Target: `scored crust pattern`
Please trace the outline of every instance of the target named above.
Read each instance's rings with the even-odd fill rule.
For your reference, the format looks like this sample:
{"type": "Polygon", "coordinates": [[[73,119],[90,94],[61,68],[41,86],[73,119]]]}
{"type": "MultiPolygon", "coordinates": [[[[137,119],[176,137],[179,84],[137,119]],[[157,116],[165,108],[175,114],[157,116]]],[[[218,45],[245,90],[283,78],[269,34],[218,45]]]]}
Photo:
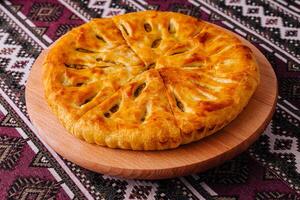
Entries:
{"type": "Polygon", "coordinates": [[[234,36],[211,24],[179,13],[150,11],[122,15],[104,19],[95,19],[69,32],[57,41],[51,48],[43,65],[43,81],[46,99],[52,110],[70,133],[88,142],[108,147],[138,150],[157,150],[175,148],[180,145],[196,141],[221,129],[236,117],[246,105],[254,92],[259,82],[258,66],[250,49],[234,36]]]}

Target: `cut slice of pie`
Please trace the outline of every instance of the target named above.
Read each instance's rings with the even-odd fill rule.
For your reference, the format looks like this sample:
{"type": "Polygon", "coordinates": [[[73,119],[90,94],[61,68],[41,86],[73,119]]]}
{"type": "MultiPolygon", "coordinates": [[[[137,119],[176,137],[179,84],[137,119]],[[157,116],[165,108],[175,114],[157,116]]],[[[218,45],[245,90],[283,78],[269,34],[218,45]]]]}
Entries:
{"type": "MultiPolygon", "coordinates": [[[[51,48],[44,63],[43,82],[44,82],[46,99],[52,109],[66,128],[72,131],[74,122],[86,112],[110,96],[122,86],[138,74],[144,71],[145,67],[139,58],[125,45],[123,51],[121,46],[116,46],[114,50],[105,52],[105,45],[98,47],[97,52],[86,44],[86,46],[81,46],[76,42],[77,32],[83,27],[79,27],[62,38],[51,48]],[[128,57],[132,58],[131,62],[121,63],[128,57]],[[107,61],[106,58],[112,58],[113,61],[107,61]],[[91,53],[91,48],[94,52],[91,53]]],[[[94,44],[99,43],[98,39],[94,39],[94,44]]],[[[119,38],[115,43],[120,44],[119,38]]],[[[107,36],[103,35],[104,39],[107,36]]]]}
{"type": "Polygon", "coordinates": [[[112,64],[120,64],[130,68],[132,66],[144,66],[144,64],[140,58],[135,54],[127,44],[122,35],[113,22],[112,19],[95,19],[90,22],[72,30],[72,31],[65,35],[57,41],[51,51],[50,55],[48,55],[47,59],[58,60],[63,61],[68,64],[92,65],[104,66],[112,64]],[[60,48],[56,47],[60,45],[60,48]]]}
{"type": "Polygon", "coordinates": [[[156,60],[170,49],[174,49],[179,50],[185,48],[188,40],[199,33],[204,24],[199,22],[197,19],[177,13],[167,12],[145,11],[146,12],[135,13],[131,13],[124,15],[114,17],[113,20],[121,31],[128,44],[145,63],[147,66],[151,67],[155,66],[156,60]]]}
{"type": "Polygon", "coordinates": [[[118,148],[139,150],[155,150],[173,148],[177,147],[181,142],[181,136],[179,128],[176,125],[168,100],[164,84],[158,72],[154,69],[142,73],[135,78],[129,83],[125,85],[113,95],[102,103],[89,111],[75,124],[74,130],[74,134],[79,137],[83,137],[86,141],[114,148],[118,148]]]}
{"type": "Polygon", "coordinates": [[[45,93],[47,101],[63,123],[68,129],[72,129],[72,125],[80,116],[93,107],[97,105],[111,95],[137,74],[132,73],[122,66],[115,65],[110,67],[100,68],[95,66],[90,68],[80,69],[65,67],[65,65],[53,65],[53,73],[49,74],[51,77],[44,79],[44,84],[46,84],[45,93]]]}
{"type": "Polygon", "coordinates": [[[167,88],[168,98],[178,126],[182,132],[182,143],[189,143],[198,140],[215,132],[223,127],[233,120],[242,110],[248,102],[253,93],[257,83],[256,77],[248,76],[242,76],[243,72],[234,74],[223,74],[220,77],[220,74],[213,71],[204,71],[200,68],[160,68],[159,72],[167,88]],[[180,78],[178,78],[178,74],[180,74],[180,78]]]}

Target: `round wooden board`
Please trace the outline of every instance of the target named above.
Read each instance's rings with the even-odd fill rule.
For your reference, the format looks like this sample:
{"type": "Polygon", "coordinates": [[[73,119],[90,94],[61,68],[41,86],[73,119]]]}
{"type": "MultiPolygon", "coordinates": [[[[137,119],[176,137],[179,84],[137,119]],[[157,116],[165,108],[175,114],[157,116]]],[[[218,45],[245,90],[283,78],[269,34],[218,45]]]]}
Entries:
{"type": "Polygon", "coordinates": [[[156,151],[137,151],[114,149],[89,144],[76,138],[65,130],[56,117],[50,110],[44,98],[44,93],[42,83],[42,62],[48,50],[43,51],[34,64],[27,82],[26,91],[26,102],[29,115],[33,123],[36,127],[42,139],[46,142],[58,153],[67,159],[83,167],[100,173],[128,178],[145,179],[162,179],[185,175],[206,170],[222,163],[247,149],[260,135],[269,122],[275,109],[277,97],[277,82],[275,74],[270,64],[261,52],[250,43],[243,38],[239,37],[242,41],[252,49],[258,61],[261,75],[261,82],[249,103],[241,114],[232,122],[221,131],[199,141],[172,150],[156,151]]]}

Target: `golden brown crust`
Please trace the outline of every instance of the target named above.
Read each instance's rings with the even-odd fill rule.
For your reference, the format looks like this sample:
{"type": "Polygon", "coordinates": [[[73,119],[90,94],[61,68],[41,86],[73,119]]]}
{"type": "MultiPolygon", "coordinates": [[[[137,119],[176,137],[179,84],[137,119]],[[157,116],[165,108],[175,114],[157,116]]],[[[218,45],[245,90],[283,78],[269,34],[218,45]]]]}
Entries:
{"type": "Polygon", "coordinates": [[[72,30],[56,42],[50,50],[44,64],[43,80],[47,102],[63,124],[71,133],[91,143],[117,148],[140,150],[154,150],[174,148],[180,145],[196,141],[219,130],[235,118],[246,105],[259,83],[259,76],[258,67],[250,49],[244,45],[234,36],[210,24],[185,15],[169,12],[146,11],[118,16],[106,19],[95,19],[90,22],[72,30]]]}
{"type": "Polygon", "coordinates": [[[237,78],[240,80],[234,80],[234,78],[218,77],[211,73],[204,72],[200,69],[172,68],[161,68],[159,71],[166,85],[168,98],[178,126],[182,132],[183,143],[187,143],[194,141],[211,134],[222,128],[235,118],[241,111],[247,103],[253,93],[257,83],[255,79],[251,76],[247,77],[237,78]],[[178,74],[180,74],[180,79],[178,79],[178,74]]]}
{"type": "Polygon", "coordinates": [[[181,142],[180,130],[175,123],[174,117],[171,111],[166,94],[164,85],[159,74],[154,68],[139,75],[128,84],[102,103],[83,115],[75,126],[77,133],[89,142],[101,145],[106,145],[113,148],[120,148],[138,150],[157,150],[177,147],[181,142]]]}
{"type": "Polygon", "coordinates": [[[43,83],[44,82],[46,100],[54,112],[59,118],[66,128],[72,132],[74,122],[86,112],[98,104],[118,90],[123,85],[138,74],[145,70],[144,64],[142,62],[126,44],[121,35],[114,25],[111,19],[102,19],[100,20],[94,20],[71,31],[60,39],[55,44],[50,50],[44,63],[43,83]],[[108,33],[113,32],[113,36],[108,33]]]}
{"type": "Polygon", "coordinates": [[[204,24],[199,22],[197,19],[184,15],[178,13],[166,12],[148,11],[144,11],[146,12],[131,13],[114,17],[113,19],[116,24],[121,31],[125,39],[128,44],[140,57],[144,61],[147,66],[152,64],[156,62],[157,58],[165,53],[172,48],[179,48],[184,45],[188,40],[199,33],[201,29],[204,24]]]}

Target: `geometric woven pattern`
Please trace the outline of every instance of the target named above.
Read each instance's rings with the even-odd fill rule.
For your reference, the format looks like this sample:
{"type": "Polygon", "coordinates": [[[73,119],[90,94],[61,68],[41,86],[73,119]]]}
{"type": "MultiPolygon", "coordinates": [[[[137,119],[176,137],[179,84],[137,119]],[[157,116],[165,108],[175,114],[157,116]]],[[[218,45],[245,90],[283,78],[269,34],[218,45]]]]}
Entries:
{"type": "Polygon", "coordinates": [[[145,186],[142,185],[138,186],[134,186],[130,194],[129,199],[149,199],[147,198],[150,193],[150,192],[152,188],[151,186],[145,186]]]}
{"type": "Polygon", "coordinates": [[[11,127],[16,127],[20,126],[18,124],[11,114],[8,113],[5,117],[6,118],[4,118],[0,121],[0,125],[2,126],[11,127]]]}
{"type": "Polygon", "coordinates": [[[253,146],[250,150],[251,155],[255,156],[257,160],[262,162],[262,164],[269,166],[271,170],[275,170],[276,174],[284,180],[288,182],[293,187],[298,191],[300,188],[297,184],[300,184],[299,176],[300,172],[300,150],[299,146],[300,136],[300,131],[299,127],[300,123],[300,120],[296,118],[285,110],[278,107],[276,111],[271,122],[268,126],[264,133],[260,138],[253,146]]]}
{"type": "Polygon", "coordinates": [[[30,69],[34,61],[32,58],[23,57],[19,56],[19,54],[21,50],[21,46],[12,44],[6,44],[9,34],[5,33],[2,32],[4,31],[0,29],[0,61],[1,59],[0,66],[1,68],[11,72],[13,77],[18,80],[20,85],[23,85],[27,79],[29,73],[29,69],[30,69]]]}
{"type": "Polygon", "coordinates": [[[257,192],[255,199],[258,200],[276,200],[274,199],[279,200],[299,200],[299,197],[297,195],[284,193],[276,192],[259,192],[258,194],[257,192]]]}
{"type": "Polygon", "coordinates": [[[283,39],[296,39],[300,37],[300,30],[296,28],[292,28],[285,25],[284,22],[283,18],[279,16],[275,16],[271,13],[269,13],[265,11],[263,6],[256,5],[251,4],[249,1],[243,0],[225,0],[225,5],[229,6],[233,6],[242,10],[242,12],[243,16],[250,17],[254,20],[259,21],[260,21],[262,27],[268,28],[277,29],[279,30],[280,36],[283,39]]]}
{"type": "Polygon", "coordinates": [[[48,160],[47,159],[44,155],[42,151],[41,151],[37,153],[33,159],[30,165],[32,167],[41,167],[48,168],[52,167],[48,160]]]}
{"type": "Polygon", "coordinates": [[[239,184],[244,183],[247,181],[249,174],[248,164],[247,161],[248,161],[245,156],[241,156],[237,158],[232,160],[231,160],[220,166],[208,171],[207,173],[203,174],[199,174],[199,179],[206,182],[211,183],[222,184],[226,185],[227,184],[239,184]]]}
{"type": "Polygon", "coordinates": [[[61,4],[57,3],[33,3],[32,7],[31,7],[29,15],[28,14],[29,19],[33,20],[34,21],[40,21],[49,22],[56,21],[63,13],[63,7],[61,4]]]}
{"type": "Polygon", "coordinates": [[[270,132],[269,132],[267,128],[266,135],[269,136],[269,144],[270,152],[276,155],[282,159],[284,159],[287,163],[288,164],[290,163],[296,166],[296,170],[299,174],[300,172],[300,156],[299,154],[295,154],[294,156],[293,152],[297,151],[298,146],[299,142],[297,138],[293,137],[286,136],[282,135],[275,135],[270,132]],[[270,137],[271,135],[272,134],[272,137],[270,137]]]}
{"type": "Polygon", "coordinates": [[[16,164],[21,155],[22,149],[26,141],[21,138],[15,138],[7,136],[1,136],[0,134],[0,169],[6,169],[4,170],[11,169],[16,165],[16,164]]]}
{"type": "Polygon", "coordinates": [[[31,177],[21,177],[17,179],[16,179],[12,185],[8,192],[8,199],[33,199],[37,200],[52,199],[54,198],[59,189],[60,184],[53,181],[45,180],[39,179],[41,178],[31,177]]]}
{"type": "Polygon", "coordinates": [[[87,6],[92,9],[96,11],[96,12],[99,11],[101,12],[102,10],[102,17],[107,17],[116,15],[125,13],[123,9],[114,8],[110,8],[111,2],[110,0],[90,0],[87,6]]]}

